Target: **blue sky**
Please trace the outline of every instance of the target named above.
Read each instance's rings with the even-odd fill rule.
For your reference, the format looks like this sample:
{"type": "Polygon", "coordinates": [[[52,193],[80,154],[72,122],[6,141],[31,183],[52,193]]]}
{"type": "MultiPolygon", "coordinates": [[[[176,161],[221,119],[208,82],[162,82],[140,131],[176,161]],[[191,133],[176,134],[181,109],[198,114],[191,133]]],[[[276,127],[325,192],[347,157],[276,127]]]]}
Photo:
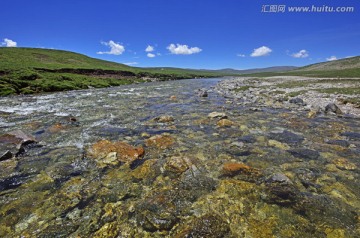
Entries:
{"type": "Polygon", "coordinates": [[[3,48],[7,46],[28,47],[39,47],[69,50],[93,57],[141,67],[162,67],[203,68],[210,69],[231,68],[242,69],[283,65],[301,66],[322,61],[360,55],[360,0],[185,0],[133,0],[129,1],[115,0],[90,1],[86,0],[56,0],[52,1],[28,0],[2,1],[0,11],[0,44],[3,48]],[[288,7],[308,7],[306,6],[354,7],[354,12],[289,12],[288,7]],[[271,8],[267,5],[286,5],[286,11],[277,13],[261,12],[263,7],[267,12],[271,8]]]}

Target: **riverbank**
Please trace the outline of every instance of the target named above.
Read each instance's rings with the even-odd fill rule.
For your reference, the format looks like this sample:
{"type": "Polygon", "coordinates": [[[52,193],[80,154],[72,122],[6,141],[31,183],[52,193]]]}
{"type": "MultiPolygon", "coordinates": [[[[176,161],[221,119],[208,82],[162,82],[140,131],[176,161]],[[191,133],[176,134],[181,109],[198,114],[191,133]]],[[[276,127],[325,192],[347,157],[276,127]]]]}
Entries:
{"type": "Polygon", "coordinates": [[[228,80],[223,80],[215,89],[222,95],[228,98],[233,98],[238,105],[242,105],[258,107],[262,107],[283,108],[300,111],[305,111],[309,112],[309,117],[313,117],[317,114],[334,111],[325,109],[330,104],[334,104],[341,110],[337,112],[337,116],[352,116],[360,118],[360,78],[316,78],[292,76],[277,76],[275,77],[265,77],[261,78],[251,77],[239,77],[228,80]]]}

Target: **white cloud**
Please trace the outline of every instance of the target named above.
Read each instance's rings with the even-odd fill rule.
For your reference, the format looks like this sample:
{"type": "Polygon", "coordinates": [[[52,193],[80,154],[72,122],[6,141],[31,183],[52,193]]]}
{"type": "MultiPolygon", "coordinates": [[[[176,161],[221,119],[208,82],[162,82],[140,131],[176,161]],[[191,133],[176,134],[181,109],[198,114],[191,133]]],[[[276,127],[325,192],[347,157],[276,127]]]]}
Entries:
{"type": "Polygon", "coordinates": [[[97,54],[105,54],[116,55],[120,55],[125,51],[125,47],[123,45],[113,42],[115,41],[110,40],[109,42],[102,42],[100,43],[106,46],[110,47],[110,51],[104,52],[97,52],[97,54]]]}
{"type": "Polygon", "coordinates": [[[202,51],[203,50],[197,47],[191,47],[190,49],[188,45],[175,44],[171,44],[166,48],[172,53],[170,54],[183,55],[190,55],[196,53],[198,53],[202,51]]]}
{"type": "Polygon", "coordinates": [[[300,50],[299,52],[295,53],[294,52],[291,56],[295,58],[306,58],[310,55],[309,54],[306,50],[300,50]]]}
{"type": "Polygon", "coordinates": [[[256,49],[254,49],[253,54],[252,52],[251,57],[258,57],[265,56],[269,55],[272,51],[269,47],[263,46],[261,47],[260,47],[256,49]]]}
{"type": "Polygon", "coordinates": [[[7,38],[5,38],[3,42],[0,44],[6,47],[17,47],[17,42],[14,41],[7,38]]]}
{"type": "Polygon", "coordinates": [[[246,57],[246,55],[244,54],[237,54],[238,57],[246,57]]]}
{"type": "Polygon", "coordinates": [[[123,64],[131,66],[132,65],[136,65],[139,63],[137,62],[126,62],[128,63],[123,63],[123,64]]]}
{"type": "Polygon", "coordinates": [[[332,56],[328,58],[325,59],[328,61],[333,61],[337,60],[337,57],[336,56],[332,56]]]}
{"type": "Polygon", "coordinates": [[[151,53],[149,53],[148,52],[147,57],[152,58],[156,57],[156,55],[151,53]]]}
{"type": "Polygon", "coordinates": [[[149,44],[145,50],[145,52],[153,52],[155,50],[153,46],[150,45],[149,44]]]}

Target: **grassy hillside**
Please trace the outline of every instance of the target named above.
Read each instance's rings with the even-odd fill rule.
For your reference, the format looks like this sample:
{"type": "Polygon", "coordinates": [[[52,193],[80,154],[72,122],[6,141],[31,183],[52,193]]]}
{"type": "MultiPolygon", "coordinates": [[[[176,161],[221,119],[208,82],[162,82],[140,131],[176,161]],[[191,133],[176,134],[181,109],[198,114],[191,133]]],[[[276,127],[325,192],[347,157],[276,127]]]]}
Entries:
{"type": "Polygon", "coordinates": [[[326,71],[330,70],[331,71],[344,70],[349,69],[360,68],[360,55],[356,57],[346,58],[333,61],[319,63],[310,65],[298,69],[296,70],[303,71],[326,71]]]}
{"type": "Polygon", "coordinates": [[[0,96],[15,94],[26,94],[57,91],[84,89],[91,87],[105,87],[122,85],[153,80],[169,80],[200,77],[213,77],[220,75],[215,73],[201,71],[166,68],[164,69],[148,69],[132,67],[122,64],[91,58],[81,54],[65,51],[57,50],[26,48],[8,48],[0,47],[0,96]]]}
{"type": "Polygon", "coordinates": [[[335,78],[360,78],[360,56],[355,57],[337,60],[329,62],[324,62],[310,65],[303,67],[297,68],[297,69],[285,72],[267,72],[263,73],[247,74],[246,76],[264,77],[275,76],[301,76],[312,77],[335,78]]]}

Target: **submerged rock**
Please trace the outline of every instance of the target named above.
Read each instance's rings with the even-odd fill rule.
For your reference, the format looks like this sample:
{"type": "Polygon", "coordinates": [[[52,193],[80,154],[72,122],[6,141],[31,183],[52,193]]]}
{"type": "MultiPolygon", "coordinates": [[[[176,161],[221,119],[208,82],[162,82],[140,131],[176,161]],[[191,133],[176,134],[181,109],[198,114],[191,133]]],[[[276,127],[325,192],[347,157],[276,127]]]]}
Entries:
{"type": "Polygon", "coordinates": [[[227,119],[222,119],[217,122],[217,126],[222,127],[229,127],[234,125],[235,123],[227,119]]]}
{"type": "Polygon", "coordinates": [[[336,166],[338,168],[344,170],[356,170],[357,168],[356,164],[352,163],[348,160],[344,158],[338,158],[337,160],[336,158],[333,162],[336,166]]]}
{"type": "Polygon", "coordinates": [[[302,199],[302,197],[299,190],[295,187],[289,178],[283,174],[277,173],[276,173],[267,178],[265,181],[266,189],[265,187],[266,195],[266,196],[262,198],[267,202],[269,203],[273,203],[284,206],[289,206],[294,205],[302,199]]]}
{"type": "Polygon", "coordinates": [[[171,116],[167,115],[162,115],[164,116],[160,116],[153,119],[153,121],[161,123],[167,123],[175,121],[173,120],[175,119],[171,116]]]}
{"type": "Polygon", "coordinates": [[[304,139],[305,138],[301,135],[296,134],[286,130],[281,133],[270,133],[268,137],[273,140],[275,140],[279,141],[283,143],[292,144],[296,144],[301,143],[304,139]]]}
{"type": "Polygon", "coordinates": [[[339,135],[344,136],[348,138],[350,139],[348,140],[356,141],[360,141],[360,133],[354,132],[346,132],[342,133],[339,135]]]}
{"type": "Polygon", "coordinates": [[[118,164],[119,162],[130,163],[139,158],[143,156],[145,152],[141,146],[137,147],[132,146],[124,142],[113,142],[106,140],[100,140],[91,147],[88,151],[88,156],[95,158],[99,162],[103,164],[118,164]]]}
{"type": "Polygon", "coordinates": [[[246,143],[254,143],[256,142],[256,138],[252,135],[246,135],[248,136],[243,136],[238,139],[240,141],[246,143]]]}
{"type": "Polygon", "coordinates": [[[13,157],[17,156],[20,154],[25,152],[29,145],[37,142],[35,138],[27,134],[20,130],[14,130],[16,131],[7,132],[7,133],[0,136],[0,161],[10,159],[13,157]]]}
{"type": "Polygon", "coordinates": [[[302,159],[311,160],[315,160],[319,158],[320,156],[319,152],[313,150],[307,149],[291,149],[286,151],[288,152],[295,157],[302,159]]]}
{"type": "Polygon", "coordinates": [[[164,166],[164,169],[169,172],[177,175],[181,174],[187,170],[191,167],[192,163],[191,159],[187,157],[177,156],[173,156],[175,157],[170,157],[166,162],[164,166]]]}
{"type": "Polygon", "coordinates": [[[222,171],[224,175],[229,176],[234,176],[240,173],[250,173],[252,169],[251,168],[251,167],[241,163],[225,163],[223,166],[223,171],[222,171]]]}
{"type": "Polygon", "coordinates": [[[350,143],[348,141],[344,140],[330,140],[326,141],[327,144],[336,145],[344,147],[349,147],[350,145],[350,143]]]}
{"type": "Polygon", "coordinates": [[[151,137],[145,141],[146,145],[146,146],[159,148],[160,149],[166,149],[173,145],[175,143],[175,139],[169,135],[156,135],[151,137]]]}
{"type": "Polygon", "coordinates": [[[291,180],[285,175],[281,173],[276,173],[270,176],[265,180],[267,184],[268,183],[273,184],[273,183],[286,184],[293,184],[291,180]]]}
{"type": "Polygon", "coordinates": [[[225,221],[218,215],[214,214],[208,214],[192,219],[189,223],[184,225],[179,229],[180,231],[174,236],[175,238],[192,237],[200,237],[215,238],[219,238],[228,237],[230,230],[230,225],[225,221]]]}

